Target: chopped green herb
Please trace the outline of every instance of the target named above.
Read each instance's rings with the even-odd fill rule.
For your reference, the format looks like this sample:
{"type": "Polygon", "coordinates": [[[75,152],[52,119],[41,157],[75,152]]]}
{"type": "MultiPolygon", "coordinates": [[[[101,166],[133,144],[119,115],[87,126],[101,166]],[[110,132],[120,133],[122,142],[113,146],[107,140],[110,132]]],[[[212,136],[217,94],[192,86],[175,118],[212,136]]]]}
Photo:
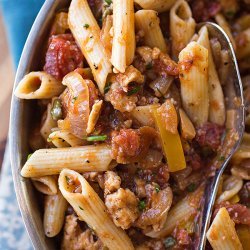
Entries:
{"type": "Polygon", "coordinates": [[[147,70],[152,69],[152,65],[153,66],[151,62],[149,62],[146,66],[146,68],[147,70]]]}
{"type": "Polygon", "coordinates": [[[83,210],[85,210],[83,208],[79,206],[80,209],[83,210]]]}
{"type": "Polygon", "coordinates": [[[196,188],[196,184],[194,183],[192,183],[187,186],[187,191],[190,192],[194,192],[196,188]]]}
{"type": "Polygon", "coordinates": [[[60,100],[59,99],[55,99],[53,103],[51,111],[50,111],[52,119],[56,121],[62,118],[62,105],[60,100]]]}
{"type": "Polygon", "coordinates": [[[73,103],[77,100],[78,96],[76,96],[72,98],[72,103],[73,103]]]}
{"type": "Polygon", "coordinates": [[[69,183],[70,182],[70,178],[67,176],[65,176],[66,182],[69,183]]]}
{"type": "Polygon", "coordinates": [[[224,14],[229,18],[230,18],[234,17],[235,13],[235,11],[231,10],[228,11],[224,14]]]}
{"type": "Polygon", "coordinates": [[[158,186],[159,185],[155,186],[155,191],[158,193],[160,191],[160,187],[158,186]]]}
{"type": "Polygon", "coordinates": [[[105,0],[105,2],[109,5],[111,5],[112,1],[113,0],[105,0]]]}
{"type": "Polygon", "coordinates": [[[29,159],[32,155],[32,153],[31,153],[27,156],[27,160],[29,160],[29,159]]]}
{"type": "Polygon", "coordinates": [[[135,87],[127,92],[127,96],[130,96],[137,93],[141,88],[140,86],[135,86],[135,87]]]}
{"type": "Polygon", "coordinates": [[[87,29],[89,28],[89,24],[85,23],[87,24],[84,24],[84,28],[87,29]]]}
{"type": "Polygon", "coordinates": [[[170,248],[174,246],[176,244],[176,240],[171,236],[168,237],[164,240],[164,244],[166,248],[170,248]]]}
{"type": "Polygon", "coordinates": [[[139,201],[138,207],[140,211],[143,211],[145,209],[146,205],[145,201],[141,200],[143,201],[139,201]]]}
{"type": "Polygon", "coordinates": [[[225,161],[225,155],[224,157],[223,155],[219,157],[218,160],[221,161],[225,161]]]}
{"type": "Polygon", "coordinates": [[[105,87],[104,90],[104,94],[106,94],[110,89],[112,83],[110,82],[108,82],[105,87]]]}
{"type": "Polygon", "coordinates": [[[94,136],[90,136],[83,139],[85,139],[90,142],[97,141],[105,141],[107,139],[107,135],[92,135],[94,136]]]}

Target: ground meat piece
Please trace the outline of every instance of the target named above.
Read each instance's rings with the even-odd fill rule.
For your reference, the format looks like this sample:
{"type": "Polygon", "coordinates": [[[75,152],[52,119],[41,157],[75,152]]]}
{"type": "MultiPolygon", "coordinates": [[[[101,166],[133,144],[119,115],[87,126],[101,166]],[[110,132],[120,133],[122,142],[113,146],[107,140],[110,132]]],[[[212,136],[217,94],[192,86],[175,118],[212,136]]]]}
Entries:
{"type": "Polygon", "coordinates": [[[136,103],[138,100],[137,93],[131,95],[127,95],[127,94],[123,89],[118,82],[113,82],[111,85],[110,89],[105,95],[105,100],[111,102],[111,103],[115,109],[120,111],[121,112],[130,112],[136,107],[136,103]]]}
{"type": "Polygon", "coordinates": [[[138,205],[138,201],[134,193],[127,189],[120,188],[115,193],[107,195],[105,199],[105,204],[116,226],[120,227],[123,229],[128,229],[134,222],[138,217],[139,215],[138,205]]]}
{"type": "Polygon", "coordinates": [[[65,222],[64,231],[64,232],[61,249],[64,250],[97,250],[104,249],[102,244],[100,240],[98,239],[96,235],[94,235],[92,230],[88,229],[84,231],[83,231],[78,223],[77,218],[74,214],[66,216],[65,222]]]}
{"type": "Polygon", "coordinates": [[[150,239],[145,241],[144,242],[144,243],[140,245],[139,244],[138,250],[140,249],[143,250],[163,250],[167,249],[165,248],[163,240],[155,239],[150,239]]]}
{"type": "Polygon", "coordinates": [[[104,191],[105,195],[112,193],[116,191],[120,188],[121,182],[121,178],[113,171],[106,171],[104,175],[104,191]]]}
{"type": "Polygon", "coordinates": [[[203,126],[198,128],[197,131],[196,136],[196,140],[202,148],[203,147],[209,147],[214,151],[216,152],[218,148],[221,144],[221,138],[224,131],[224,129],[222,126],[212,123],[206,122],[203,126]]]}
{"type": "Polygon", "coordinates": [[[168,54],[162,53],[158,48],[154,48],[152,49],[148,47],[144,46],[136,49],[136,55],[135,60],[133,64],[137,68],[142,72],[146,70],[148,70],[153,69],[158,76],[166,77],[168,75],[172,76],[176,76],[179,74],[178,65],[170,58],[168,54]]]}
{"type": "Polygon", "coordinates": [[[116,79],[117,81],[122,87],[125,92],[129,92],[128,91],[129,84],[136,82],[136,83],[141,84],[144,82],[144,77],[139,70],[134,67],[135,66],[129,65],[131,66],[127,67],[125,72],[123,73],[119,73],[116,75],[116,79]]]}
{"type": "Polygon", "coordinates": [[[119,163],[125,164],[128,163],[138,162],[139,161],[145,157],[148,151],[150,144],[153,143],[154,139],[157,135],[156,131],[153,128],[144,126],[137,130],[131,129],[122,129],[118,132],[116,131],[112,133],[112,155],[115,160],[119,163]]]}
{"type": "Polygon", "coordinates": [[[136,189],[136,193],[139,198],[142,199],[140,198],[145,198],[146,196],[146,191],[145,187],[146,183],[144,180],[137,178],[135,178],[136,189]]]}
{"type": "Polygon", "coordinates": [[[166,189],[160,190],[157,186],[149,184],[146,186],[147,196],[149,196],[149,200],[148,198],[147,203],[148,208],[144,211],[141,214],[136,223],[137,226],[143,229],[147,229],[149,226],[153,226],[153,230],[157,231],[161,229],[163,226],[167,218],[168,212],[171,206],[173,198],[173,194],[171,189],[170,187],[164,188],[166,189]],[[157,187],[158,189],[155,188],[157,187]]]}
{"type": "Polygon", "coordinates": [[[249,225],[250,227],[250,209],[245,206],[241,204],[231,204],[228,202],[222,202],[216,206],[213,216],[215,217],[217,213],[221,207],[225,207],[227,210],[232,220],[237,224],[242,224],[249,225]]]}
{"type": "Polygon", "coordinates": [[[212,17],[214,17],[221,9],[220,3],[216,2],[218,1],[200,0],[193,0],[191,4],[192,11],[194,18],[197,22],[206,21],[212,17]]]}
{"type": "Polygon", "coordinates": [[[176,238],[177,244],[180,246],[187,246],[185,247],[190,246],[191,248],[192,240],[188,233],[185,229],[182,229],[176,228],[173,233],[174,238],[176,238]]]}
{"type": "Polygon", "coordinates": [[[240,191],[239,193],[240,199],[240,203],[241,203],[247,206],[248,207],[250,207],[250,182],[246,182],[243,187],[240,191]]]}
{"type": "Polygon", "coordinates": [[[79,67],[83,67],[83,56],[72,35],[70,34],[65,34],[61,35],[56,35],[51,37],[50,40],[48,49],[46,53],[45,64],[44,69],[45,71],[59,80],[63,78],[66,74],[74,70],[79,67]]]}

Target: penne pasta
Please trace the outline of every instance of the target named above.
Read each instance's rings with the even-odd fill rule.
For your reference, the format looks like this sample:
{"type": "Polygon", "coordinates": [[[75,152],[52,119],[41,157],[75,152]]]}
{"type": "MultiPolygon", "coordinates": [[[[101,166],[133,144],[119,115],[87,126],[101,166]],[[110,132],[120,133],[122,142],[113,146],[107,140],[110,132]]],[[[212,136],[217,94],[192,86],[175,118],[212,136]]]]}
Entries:
{"type": "Polygon", "coordinates": [[[31,72],[28,74],[24,76],[24,77],[20,82],[14,92],[15,96],[22,99],[47,99],[60,95],[63,91],[65,87],[61,84],[61,82],[57,80],[53,77],[45,72],[40,71],[38,72],[31,72]]]}
{"type": "Polygon", "coordinates": [[[92,230],[94,230],[96,234],[101,240],[105,246],[112,250],[134,249],[131,241],[124,231],[121,229],[116,227],[111,219],[108,214],[105,206],[103,202],[97,194],[85,179],[84,177],[76,172],[71,170],[66,169],[61,172],[59,179],[59,187],[63,195],[73,208],[81,220],[85,221],[92,230]],[[71,185],[71,179],[75,184],[71,185]],[[78,191],[77,193],[76,187],[78,191]]]}
{"type": "Polygon", "coordinates": [[[135,43],[135,39],[134,6],[134,0],[113,0],[113,23],[114,31],[112,51],[111,61],[116,70],[123,73],[125,72],[127,66],[131,64],[134,58],[135,48],[136,44],[135,43]]]}
{"type": "Polygon", "coordinates": [[[180,52],[188,43],[191,39],[195,32],[195,22],[193,18],[192,19],[192,14],[191,10],[186,1],[182,0],[178,0],[171,9],[170,12],[170,32],[172,39],[172,54],[175,59],[177,59],[180,52]]]}
{"type": "Polygon", "coordinates": [[[197,41],[197,42],[208,50],[208,83],[209,89],[208,87],[209,93],[209,121],[213,123],[215,123],[222,126],[225,122],[226,117],[225,110],[224,96],[217,72],[215,66],[209,41],[209,37],[207,28],[205,25],[199,32],[199,37],[197,41]]]}
{"type": "Polygon", "coordinates": [[[94,145],[70,148],[42,149],[35,151],[27,161],[21,171],[21,175],[24,177],[39,177],[49,175],[59,174],[63,168],[68,168],[77,171],[81,173],[92,171],[105,171],[109,170],[109,166],[112,160],[110,147],[105,144],[95,146],[94,145]]]}
{"type": "Polygon", "coordinates": [[[103,22],[103,23],[100,36],[101,38],[101,40],[108,54],[109,58],[111,58],[112,46],[113,39],[113,35],[111,31],[112,31],[113,25],[113,16],[111,15],[107,15],[103,22]]]}
{"type": "Polygon", "coordinates": [[[51,133],[48,138],[48,141],[52,143],[55,147],[60,148],[69,147],[82,146],[86,144],[86,141],[77,137],[70,133],[71,132],[60,130],[58,130],[51,133]]]}
{"type": "Polygon", "coordinates": [[[69,9],[68,20],[70,29],[78,44],[92,71],[94,78],[98,85],[100,91],[103,95],[106,81],[108,75],[111,71],[111,64],[109,60],[108,54],[101,41],[100,36],[100,29],[95,18],[92,13],[87,0],[72,0],[69,9]]]}
{"type": "Polygon", "coordinates": [[[150,10],[140,10],[135,13],[135,19],[136,29],[139,31],[143,31],[144,36],[143,39],[143,44],[152,48],[156,47],[160,49],[162,52],[166,53],[167,51],[167,46],[160,27],[160,20],[156,11],[150,10]]]}
{"type": "Polygon", "coordinates": [[[227,208],[222,207],[218,212],[211,225],[207,233],[207,238],[213,249],[214,250],[220,250],[224,249],[231,250],[239,250],[243,249],[235,229],[235,225],[233,221],[231,219],[226,209],[227,208]]]}
{"type": "Polygon", "coordinates": [[[36,189],[40,192],[47,195],[53,195],[57,194],[58,189],[57,186],[57,177],[55,176],[44,176],[42,177],[32,178],[32,182],[36,189]]]}
{"type": "Polygon", "coordinates": [[[180,200],[177,204],[170,208],[167,219],[163,227],[160,231],[156,231],[152,230],[150,231],[145,230],[144,233],[148,236],[152,238],[163,238],[171,234],[176,227],[177,225],[182,224],[188,221],[191,216],[195,215],[197,211],[195,207],[196,205],[198,208],[198,204],[192,204],[191,200],[195,197],[198,199],[195,201],[199,203],[201,197],[203,193],[201,189],[199,187],[195,192],[188,196],[184,199],[180,200]]]}
{"type": "Polygon", "coordinates": [[[235,50],[236,50],[236,46],[235,41],[232,34],[230,27],[224,16],[221,14],[217,14],[215,17],[216,22],[218,23],[228,36],[231,42],[234,49],[235,50]]]}
{"type": "Polygon", "coordinates": [[[179,65],[181,88],[181,96],[184,108],[188,115],[192,121],[196,126],[200,126],[204,124],[208,120],[209,108],[209,103],[208,70],[208,50],[196,42],[190,42],[181,52],[179,56],[179,65]]]}
{"type": "Polygon", "coordinates": [[[150,10],[154,10],[158,12],[163,12],[169,10],[175,2],[175,0],[134,0],[134,2],[141,6],[144,9],[150,10]]]}
{"type": "Polygon", "coordinates": [[[65,217],[65,214],[68,204],[64,197],[62,195],[60,191],[55,195],[45,196],[44,215],[43,222],[45,235],[48,237],[55,237],[61,230],[63,226],[65,217]]]}

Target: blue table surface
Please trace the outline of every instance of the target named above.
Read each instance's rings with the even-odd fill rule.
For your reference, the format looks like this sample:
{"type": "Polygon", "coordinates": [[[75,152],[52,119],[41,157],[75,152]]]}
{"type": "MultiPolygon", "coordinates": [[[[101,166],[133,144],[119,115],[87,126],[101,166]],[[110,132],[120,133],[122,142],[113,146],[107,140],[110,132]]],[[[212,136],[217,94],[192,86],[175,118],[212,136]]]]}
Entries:
{"type": "MultiPolygon", "coordinates": [[[[0,179],[0,250],[28,250],[33,249],[31,242],[24,227],[24,226],[16,199],[12,178],[8,146],[7,146],[0,179]]],[[[40,9],[44,1],[45,0],[0,0],[0,10],[4,20],[10,49],[15,67],[17,67],[25,41],[36,16],[40,9]]]]}

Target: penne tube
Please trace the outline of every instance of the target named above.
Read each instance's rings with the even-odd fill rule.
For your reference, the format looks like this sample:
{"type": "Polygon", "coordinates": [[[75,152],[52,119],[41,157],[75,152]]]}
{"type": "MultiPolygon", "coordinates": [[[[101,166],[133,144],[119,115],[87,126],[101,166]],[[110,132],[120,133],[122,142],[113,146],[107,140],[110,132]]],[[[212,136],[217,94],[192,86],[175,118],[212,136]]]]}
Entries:
{"type": "Polygon", "coordinates": [[[48,237],[53,237],[57,235],[61,230],[63,226],[65,217],[65,214],[68,204],[64,197],[62,195],[60,191],[55,195],[46,196],[45,198],[44,213],[43,222],[45,235],[48,237]]]}
{"type": "Polygon", "coordinates": [[[100,36],[100,29],[95,18],[92,13],[87,0],[72,0],[69,9],[68,20],[70,29],[78,44],[92,71],[95,81],[96,81],[100,91],[103,95],[106,81],[108,75],[111,71],[111,64],[109,60],[108,54],[101,41],[100,36]]]}
{"type": "Polygon", "coordinates": [[[114,30],[113,41],[111,61],[116,70],[123,73],[125,72],[127,66],[131,64],[134,58],[135,48],[135,40],[134,7],[134,0],[113,0],[113,24],[114,30]]]}
{"type": "Polygon", "coordinates": [[[32,182],[36,189],[40,192],[47,195],[53,195],[57,194],[58,189],[57,184],[57,177],[55,176],[44,176],[42,177],[32,178],[32,182]]]}
{"type": "Polygon", "coordinates": [[[86,68],[78,68],[75,70],[74,71],[80,74],[83,78],[83,79],[87,79],[94,80],[93,75],[91,70],[92,69],[88,67],[86,68]]]}
{"type": "Polygon", "coordinates": [[[209,99],[208,76],[208,50],[196,42],[190,42],[181,52],[179,56],[179,65],[181,88],[181,95],[183,106],[189,117],[196,126],[200,126],[204,124],[208,120],[209,106],[209,99]]]}
{"type": "Polygon", "coordinates": [[[192,13],[190,8],[186,1],[182,0],[178,0],[171,9],[170,14],[170,32],[172,40],[172,54],[175,59],[177,59],[179,54],[182,49],[186,46],[193,36],[195,32],[195,25],[196,25],[194,20],[192,17],[192,13]]]}
{"type": "Polygon", "coordinates": [[[39,177],[43,176],[59,174],[63,168],[68,168],[77,171],[81,173],[92,171],[97,171],[97,172],[110,170],[109,166],[112,160],[110,147],[105,144],[101,144],[99,145],[91,145],[79,147],[60,148],[42,149],[35,151],[27,161],[21,171],[21,175],[24,177],[39,177]]]}
{"type": "MultiPolygon", "coordinates": [[[[53,128],[57,127],[57,121],[52,118],[51,113],[52,105],[50,102],[47,106],[47,110],[45,112],[43,117],[44,117],[42,125],[40,130],[40,134],[41,134],[45,141],[47,141],[47,139],[53,128]]],[[[52,102],[53,104],[53,99],[52,102]]]]}
{"type": "Polygon", "coordinates": [[[181,224],[185,224],[190,218],[192,216],[196,215],[198,206],[199,206],[200,201],[203,194],[203,192],[204,188],[202,184],[196,191],[187,196],[183,199],[182,199],[170,209],[167,219],[162,229],[159,231],[150,230],[150,231],[144,230],[144,234],[152,238],[163,238],[171,234],[176,227],[177,226],[181,224]]]}
{"type": "Polygon", "coordinates": [[[218,24],[225,32],[228,36],[231,42],[234,49],[235,50],[236,50],[236,46],[235,41],[234,39],[229,25],[225,18],[222,14],[216,14],[215,17],[215,19],[218,24]]]}
{"type": "Polygon", "coordinates": [[[14,92],[15,96],[22,99],[48,99],[61,94],[65,88],[60,81],[57,80],[53,77],[45,72],[40,71],[38,72],[31,72],[24,76],[24,77],[20,82],[14,92]]]}
{"type": "Polygon", "coordinates": [[[100,36],[102,43],[104,46],[108,54],[109,58],[111,58],[112,45],[113,39],[111,32],[111,31],[113,27],[113,16],[111,15],[107,15],[105,19],[104,18],[103,23],[100,36]]]}
{"type": "Polygon", "coordinates": [[[224,249],[231,250],[239,250],[243,249],[238,236],[235,229],[235,225],[233,221],[232,221],[226,208],[222,207],[218,212],[213,221],[206,235],[209,242],[214,250],[220,250],[224,249]]]}
{"type": "Polygon", "coordinates": [[[150,10],[154,10],[158,12],[164,12],[168,10],[172,7],[175,2],[175,0],[134,0],[135,3],[139,5],[144,9],[150,10]]]}
{"type": "Polygon", "coordinates": [[[250,28],[247,29],[237,35],[236,39],[237,49],[237,59],[240,59],[249,58],[250,54],[250,28]]]}
{"type": "Polygon", "coordinates": [[[216,124],[221,125],[221,126],[225,124],[226,115],[225,112],[225,108],[224,97],[222,89],[217,72],[215,66],[210,45],[208,31],[206,26],[203,26],[199,32],[199,37],[197,41],[197,42],[208,50],[208,83],[209,89],[208,87],[209,93],[209,121],[216,124]]]}
{"type": "Polygon", "coordinates": [[[100,100],[96,102],[93,106],[89,116],[86,132],[89,134],[93,132],[95,128],[95,126],[98,120],[100,115],[103,102],[103,100],[100,100]]]}
{"type": "Polygon", "coordinates": [[[70,133],[71,132],[60,130],[58,130],[51,133],[48,138],[48,141],[52,143],[55,147],[59,148],[70,147],[82,146],[86,144],[86,141],[77,137],[70,133]]]}
{"type": "Polygon", "coordinates": [[[68,169],[64,169],[61,173],[59,177],[59,187],[63,195],[73,208],[76,213],[80,219],[86,222],[91,229],[95,231],[96,235],[99,237],[102,242],[108,249],[113,250],[134,249],[131,241],[124,231],[120,228],[116,227],[108,214],[107,210],[102,200],[89,184],[83,176],[76,172],[68,169]]]}
{"type": "Polygon", "coordinates": [[[160,27],[160,20],[156,11],[152,10],[140,10],[135,13],[135,20],[136,28],[138,31],[142,30],[144,34],[143,41],[144,45],[148,46],[152,48],[156,47],[160,49],[162,52],[166,53],[167,51],[167,46],[160,27]]]}

